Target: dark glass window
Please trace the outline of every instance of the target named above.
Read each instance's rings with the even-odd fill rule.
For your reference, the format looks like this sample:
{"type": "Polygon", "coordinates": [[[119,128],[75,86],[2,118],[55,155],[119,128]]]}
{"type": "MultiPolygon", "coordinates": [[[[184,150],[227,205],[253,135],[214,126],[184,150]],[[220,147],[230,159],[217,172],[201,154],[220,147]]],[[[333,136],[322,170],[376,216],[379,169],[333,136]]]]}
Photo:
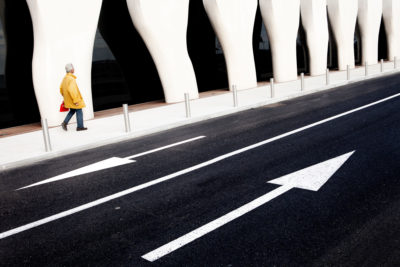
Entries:
{"type": "Polygon", "coordinates": [[[92,68],[92,91],[94,107],[95,111],[101,110],[109,108],[118,107],[125,103],[132,103],[130,92],[120,67],[111,51],[101,35],[102,34],[98,30],[96,34],[94,46],[92,68]]]}
{"type": "Polygon", "coordinates": [[[354,51],[355,65],[363,65],[362,58],[362,52],[361,35],[359,25],[357,20],[354,37],[354,51]]]}
{"type": "Polygon", "coordinates": [[[32,78],[33,33],[32,23],[28,7],[26,1],[5,0],[0,2],[0,63],[0,129],[40,121],[40,116],[34,92],[32,78]],[[23,41],[20,37],[23,36],[23,41]]]}
{"type": "Polygon", "coordinates": [[[378,54],[378,59],[388,59],[387,42],[387,40],[385,28],[384,20],[382,17],[381,22],[381,24],[379,34],[378,54]]]}
{"type": "Polygon", "coordinates": [[[3,28],[3,23],[0,23],[0,128],[4,128],[9,125],[12,125],[12,122],[14,117],[10,107],[10,100],[8,94],[8,93],[5,82],[5,75],[6,53],[6,45],[4,33],[3,28]]]}
{"type": "Polygon", "coordinates": [[[188,26],[187,33],[187,42],[188,52],[191,59],[196,76],[199,92],[227,88],[228,86],[228,80],[225,60],[222,48],[211,25],[202,1],[190,1],[189,8],[188,26]]]}
{"type": "Polygon", "coordinates": [[[304,30],[301,19],[300,20],[298,34],[296,42],[296,46],[297,64],[297,68],[298,74],[302,73],[306,73],[305,74],[310,72],[309,67],[309,53],[307,43],[305,30],[304,30]]]}
{"type": "Polygon", "coordinates": [[[266,29],[263,23],[260,8],[258,7],[256,15],[253,36],[253,50],[256,68],[257,80],[260,81],[266,81],[273,77],[272,56],[269,42],[266,29]]]}

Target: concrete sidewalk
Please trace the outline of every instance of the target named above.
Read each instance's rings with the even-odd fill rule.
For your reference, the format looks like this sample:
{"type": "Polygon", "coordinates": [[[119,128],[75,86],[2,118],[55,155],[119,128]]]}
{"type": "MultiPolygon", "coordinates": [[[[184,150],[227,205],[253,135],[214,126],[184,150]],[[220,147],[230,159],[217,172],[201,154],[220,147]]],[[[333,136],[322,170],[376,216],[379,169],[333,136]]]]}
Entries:
{"type": "Polygon", "coordinates": [[[304,77],[304,90],[301,90],[301,80],[284,83],[274,84],[274,97],[271,97],[271,88],[269,83],[259,83],[258,87],[250,89],[238,91],[238,107],[234,107],[233,96],[231,92],[206,97],[190,101],[191,113],[191,118],[186,118],[185,103],[168,104],[129,113],[131,129],[129,133],[125,132],[124,114],[92,119],[84,123],[90,130],[79,132],[75,131],[76,124],[69,124],[70,131],[65,132],[60,126],[49,129],[52,152],[45,152],[43,133],[41,130],[0,138],[0,170],[8,169],[92,148],[149,134],[196,122],[282,101],[288,99],[324,90],[358,81],[395,73],[400,70],[394,68],[394,62],[384,62],[382,73],[380,64],[368,66],[368,76],[365,76],[365,67],[358,67],[350,70],[350,79],[347,80],[347,71],[335,71],[329,73],[329,85],[326,84],[326,75],[314,77],[304,77]]]}

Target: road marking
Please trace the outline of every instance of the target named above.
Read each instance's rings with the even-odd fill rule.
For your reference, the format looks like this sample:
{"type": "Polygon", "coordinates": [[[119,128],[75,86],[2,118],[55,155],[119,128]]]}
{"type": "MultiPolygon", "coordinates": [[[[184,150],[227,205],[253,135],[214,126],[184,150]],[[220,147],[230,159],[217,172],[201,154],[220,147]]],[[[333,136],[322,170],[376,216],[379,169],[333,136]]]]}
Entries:
{"type": "Polygon", "coordinates": [[[86,174],[115,167],[132,163],[137,161],[122,158],[114,157],[98,162],[92,164],[66,173],[55,176],[33,184],[22,187],[16,190],[16,191],[25,189],[36,186],[53,182],[70,178],[80,175],[86,174]]]}
{"type": "Polygon", "coordinates": [[[260,142],[243,148],[217,157],[208,161],[198,164],[188,168],[151,181],[131,188],[120,192],[94,201],[78,207],[57,214],[23,226],[1,233],[0,234],[0,239],[19,233],[38,226],[73,214],[112,200],[118,198],[119,198],[145,188],[170,180],[179,176],[193,171],[210,165],[236,155],[253,149],[275,141],[294,134],[325,123],[350,114],[387,101],[400,96],[400,93],[388,97],[380,100],[363,106],[331,117],[314,123],[280,135],[260,142]]]}
{"type": "Polygon", "coordinates": [[[86,174],[119,166],[129,164],[136,161],[131,159],[149,154],[163,150],[180,145],[190,142],[198,140],[207,137],[205,136],[200,136],[175,143],[162,147],[145,152],[137,154],[124,158],[114,157],[98,162],[83,167],[51,178],[46,179],[42,181],[26,186],[20,188],[16,190],[16,191],[36,186],[53,182],[74,177],[80,175],[86,174]]]}
{"type": "Polygon", "coordinates": [[[124,158],[126,159],[132,159],[145,155],[149,154],[163,150],[176,146],[190,142],[198,140],[207,137],[205,136],[200,136],[193,138],[183,141],[179,142],[169,145],[155,149],[145,152],[137,154],[127,157],[124,158]]]}
{"type": "Polygon", "coordinates": [[[347,160],[355,151],[354,151],[323,162],[268,182],[271,183],[283,185],[274,190],[238,208],[213,221],[194,230],[142,256],[147,261],[153,262],[163,257],[209,233],[234,220],[263,205],[275,198],[285,193],[293,188],[298,188],[315,191],[318,191],[347,160]]]}

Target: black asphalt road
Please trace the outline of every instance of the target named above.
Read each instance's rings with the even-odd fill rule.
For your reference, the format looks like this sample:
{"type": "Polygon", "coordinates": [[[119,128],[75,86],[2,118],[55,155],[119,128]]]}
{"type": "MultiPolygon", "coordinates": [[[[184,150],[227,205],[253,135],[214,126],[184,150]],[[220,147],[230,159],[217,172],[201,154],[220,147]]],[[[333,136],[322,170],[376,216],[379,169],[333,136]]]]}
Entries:
{"type": "MultiPolygon", "coordinates": [[[[7,237],[0,240],[0,266],[400,266],[400,96],[395,98],[244,152],[166,181],[71,215],[7,237]],[[293,189],[235,220],[152,263],[145,260],[141,256],[279,187],[265,182],[347,153],[356,151],[318,192],[293,189]]],[[[19,227],[210,160],[225,154],[396,94],[400,93],[400,75],[393,75],[331,90],[140,138],[79,153],[0,173],[0,233],[19,227]],[[21,187],[112,157],[126,157],[201,135],[207,136],[202,139],[136,158],[134,163],[17,191],[21,187]]]]}

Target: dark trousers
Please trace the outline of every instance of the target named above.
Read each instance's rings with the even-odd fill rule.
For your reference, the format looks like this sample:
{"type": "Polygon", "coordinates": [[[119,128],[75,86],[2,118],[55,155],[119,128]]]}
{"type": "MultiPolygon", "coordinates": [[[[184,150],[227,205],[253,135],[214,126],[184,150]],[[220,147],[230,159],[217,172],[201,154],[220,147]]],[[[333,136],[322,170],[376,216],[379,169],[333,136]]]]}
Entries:
{"type": "Polygon", "coordinates": [[[74,114],[76,113],[77,119],[77,127],[79,128],[83,128],[83,114],[82,109],[74,109],[70,108],[70,110],[66,117],[64,121],[65,124],[69,124],[68,123],[74,114]]]}

